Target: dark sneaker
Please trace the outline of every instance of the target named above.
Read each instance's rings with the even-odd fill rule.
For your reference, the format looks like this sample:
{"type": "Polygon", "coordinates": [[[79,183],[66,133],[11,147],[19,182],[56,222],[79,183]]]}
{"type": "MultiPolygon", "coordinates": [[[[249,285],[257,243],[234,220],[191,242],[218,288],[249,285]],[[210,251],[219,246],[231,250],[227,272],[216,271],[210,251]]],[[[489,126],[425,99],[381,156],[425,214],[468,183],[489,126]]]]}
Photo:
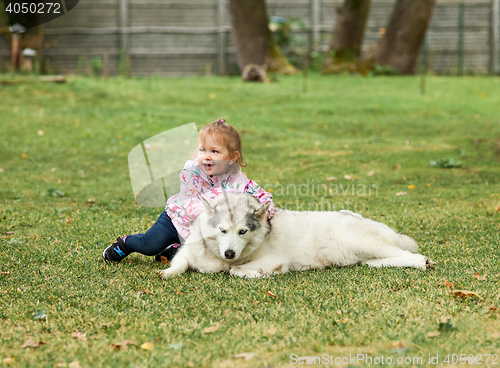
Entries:
{"type": "Polygon", "coordinates": [[[166,257],[168,261],[171,261],[178,250],[180,246],[180,244],[176,243],[177,244],[172,244],[168,246],[166,250],[165,250],[160,254],[155,256],[155,261],[160,262],[161,262],[161,257],[166,257]]]}
{"type": "Polygon", "coordinates": [[[103,251],[103,257],[105,261],[118,263],[123,259],[131,253],[126,246],[124,242],[124,238],[118,237],[116,241],[110,246],[103,251]]]}

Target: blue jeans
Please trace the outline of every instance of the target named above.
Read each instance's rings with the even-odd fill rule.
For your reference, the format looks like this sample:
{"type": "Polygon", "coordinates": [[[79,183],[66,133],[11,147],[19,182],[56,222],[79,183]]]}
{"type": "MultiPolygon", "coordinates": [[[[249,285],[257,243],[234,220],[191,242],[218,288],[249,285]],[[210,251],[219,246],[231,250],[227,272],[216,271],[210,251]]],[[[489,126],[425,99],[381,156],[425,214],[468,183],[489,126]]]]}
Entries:
{"type": "Polygon", "coordinates": [[[137,252],[149,256],[159,255],[168,249],[173,252],[168,252],[172,256],[167,258],[171,258],[177,249],[172,247],[175,244],[180,242],[178,234],[170,218],[164,210],[153,226],[144,234],[128,235],[125,240],[126,247],[132,252],[137,252]]]}

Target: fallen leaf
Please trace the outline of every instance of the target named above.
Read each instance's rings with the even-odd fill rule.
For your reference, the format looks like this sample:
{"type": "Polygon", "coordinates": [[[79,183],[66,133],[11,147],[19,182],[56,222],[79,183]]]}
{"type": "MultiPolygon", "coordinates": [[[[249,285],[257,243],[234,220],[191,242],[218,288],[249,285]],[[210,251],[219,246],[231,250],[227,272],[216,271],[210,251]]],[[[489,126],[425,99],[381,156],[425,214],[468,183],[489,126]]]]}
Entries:
{"type": "Polygon", "coordinates": [[[408,189],[415,189],[416,187],[416,185],[412,184],[408,186],[408,189]]]}
{"type": "Polygon", "coordinates": [[[5,232],[5,235],[10,235],[14,234],[14,231],[9,231],[5,232]]]}
{"type": "Polygon", "coordinates": [[[234,355],[234,358],[241,358],[248,361],[252,359],[255,355],[255,353],[241,353],[234,355]]]}
{"type": "Polygon", "coordinates": [[[354,179],[354,175],[344,175],[344,178],[348,180],[350,180],[354,179]]]}
{"type": "Polygon", "coordinates": [[[28,158],[28,154],[26,153],[22,153],[21,156],[23,158],[28,158]]]}
{"type": "Polygon", "coordinates": [[[495,208],[496,211],[499,212],[500,212],[500,203],[498,204],[497,205],[495,208]]]}
{"type": "Polygon", "coordinates": [[[431,338],[439,336],[441,333],[438,331],[434,331],[429,333],[428,332],[427,337],[431,338]]]}
{"type": "Polygon", "coordinates": [[[204,333],[211,333],[216,331],[219,330],[220,326],[221,325],[217,322],[214,324],[215,325],[204,329],[203,330],[204,333]]]}
{"type": "Polygon", "coordinates": [[[491,307],[490,306],[489,311],[496,311],[499,309],[495,307],[491,307]]]}
{"type": "Polygon", "coordinates": [[[79,362],[80,361],[74,361],[70,363],[69,362],[68,367],[71,368],[81,368],[81,366],[79,362]]]}
{"type": "Polygon", "coordinates": [[[167,257],[163,256],[160,256],[160,259],[161,263],[166,265],[170,263],[170,262],[167,257]]]}
{"type": "Polygon", "coordinates": [[[337,178],[333,176],[329,177],[328,177],[324,180],[331,181],[337,181],[337,178]]]}
{"type": "Polygon", "coordinates": [[[260,303],[256,300],[253,300],[253,304],[256,306],[260,303]]]}
{"type": "Polygon", "coordinates": [[[431,186],[431,185],[429,182],[427,185],[426,183],[426,188],[432,187],[431,186]]]}
{"type": "Polygon", "coordinates": [[[368,172],[367,175],[368,176],[373,176],[375,174],[375,170],[372,170],[368,172]]]}
{"type": "Polygon", "coordinates": [[[488,340],[492,340],[500,338],[500,332],[497,332],[493,333],[494,334],[488,336],[487,338],[488,340]]]}
{"type": "Polygon", "coordinates": [[[452,296],[456,297],[460,297],[463,299],[465,299],[467,297],[476,297],[481,298],[480,296],[473,292],[466,290],[455,290],[450,292],[452,296]]]}
{"type": "Polygon", "coordinates": [[[405,192],[399,192],[395,194],[397,195],[395,196],[400,196],[407,195],[407,193],[405,192]]]}
{"type": "Polygon", "coordinates": [[[446,280],[444,284],[449,288],[451,288],[455,286],[455,284],[450,282],[447,280],[446,280]]]}
{"type": "Polygon", "coordinates": [[[44,134],[45,133],[41,130],[39,130],[38,133],[38,135],[43,136],[44,134]]]}
{"type": "Polygon", "coordinates": [[[11,273],[8,271],[4,271],[6,272],[0,272],[1,275],[8,275],[11,273]]]}
{"type": "Polygon", "coordinates": [[[8,357],[4,359],[3,362],[4,364],[8,365],[12,364],[15,360],[14,358],[8,357]]]}
{"type": "Polygon", "coordinates": [[[59,363],[58,364],[57,362],[56,367],[64,368],[62,367],[67,367],[67,364],[63,362],[59,363]]]}
{"type": "Polygon", "coordinates": [[[141,349],[146,350],[151,350],[152,346],[153,345],[149,342],[147,342],[143,343],[140,347],[141,349]]]}
{"type": "Polygon", "coordinates": [[[266,294],[272,297],[276,298],[277,296],[270,291],[268,290],[267,289],[266,294]]]}
{"type": "Polygon", "coordinates": [[[271,326],[269,330],[264,333],[264,336],[268,336],[276,334],[277,330],[278,329],[274,326],[271,326]]]}
{"type": "Polygon", "coordinates": [[[66,217],[65,225],[66,224],[67,225],[72,224],[72,219],[70,217],[66,217]]]}
{"type": "Polygon", "coordinates": [[[76,331],[72,333],[72,337],[76,339],[79,339],[83,341],[87,341],[86,334],[81,331],[76,331]]]}
{"type": "Polygon", "coordinates": [[[392,343],[392,348],[397,349],[404,349],[406,346],[404,342],[400,340],[396,341],[392,343]]]}
{"type": "Polygon", "coordinates": [[[127,347],[127,345],[136,345],[138,344],[134,341],[130,340],[124,340],[124,341],[116,343],[112,343],[111,345],[113,346],[115,350],[119,350],[127,347]]]}
{"type": "Polygon", "coordinates": [[[479,272],[471,276],[479,280],[487,281],[486,280],[486,275],[480,276],[480,273],[479,272]]]}
{"type": "Polygon", "coordinates": [[[36,342],[31,341],[33,340],[26,340],[23,344],[22,346],[21,344],[21,349],[24,349],[30,347],[37,348],[42,345],[45,345],[46,343],[42,341],[36,342]]]}
{"type": "Polygon", "coordinates": [[[153,293],[147,290],[141,290],[139,291],[138,292],[138,293],[145,294],[153,295],[153,293]]]}

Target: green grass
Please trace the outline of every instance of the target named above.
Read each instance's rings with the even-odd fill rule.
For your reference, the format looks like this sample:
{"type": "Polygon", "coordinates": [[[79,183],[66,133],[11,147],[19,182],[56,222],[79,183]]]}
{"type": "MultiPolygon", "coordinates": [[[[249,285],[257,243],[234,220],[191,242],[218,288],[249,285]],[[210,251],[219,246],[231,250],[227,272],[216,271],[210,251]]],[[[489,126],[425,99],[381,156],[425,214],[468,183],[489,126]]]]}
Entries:
{"type": "MultiPolygon", "coordinates": [[[[418,77],[367,78],[311,75],[306,95],[301,94],[302,77],[282,77],[274,84],[245,84],[238,78],[205,78],[109,80],[71,77],[66,85],[39,83],[35,79],[16,77],[20,84],[0,85],[0,272],[0,301],[0,367],[10,357],[14,367],[54,367],[78,361],[81,367],[174,367],[290,367],[290,355],[343,357],[360,353],[373,357],[422,357],[422,366],[429,366],[428,357],[438,355],[441,367],[447,354],[483,354],[482,363],[487,367],[485,355],[500,352],[499,320],[500,296],[500,213],[494,210],[499,201],[500,78],[460,78],[428,77],[426,95],[420,95],[418,77]],[[261,280],[241,280],[224,274],[208,275],[192,273],[164,282],[153,273],[162,267],[147,256],[132,255],[129,262],[109,266],[101,261],[101,252],[116,236],[146,231],[162,210],[138,207],[133,200],[126,159],[131,149],[147,138],[174,127],[195,121],[199,127],[222,116],[242,133],[246,175],[274,192],[275,202],[295,206],[353,206],[366,217],[381,221],[417,240],[423,253],[438,263],[434,273],[410,269],[372,269],[360,266],[287,274],[261,280]],[[443,157],[463,162],[461,168],[443,169],[431,167],[429,161],[443,157]],[[473,291],[482,298],[452,298],[445,281],[455,284],[452,289],[473,291]],[[126,340],[134,340],[138,345],[115,351],[111,344],[126,340]],[[46,342],[37,348],[20,349],[25,340],[46,342]],[[250,361],[234,358],[237,353],[256,353],[250,361]],[[66,194],[62,198],[42,194],[55,190],[66,194]],[[204,333],[204,328],[220,324],[216,332],[204,333]],[[71,337],[77,331],[87,334],[85,340],[71,337]],[[151,350],[140,349],[144,342],[151,342],[151,350]],[[485,280],[472,277],[478,272],[485,280]],[[269,289],[277,298],[265,294],[269,289]]],[[[1,75],[0,80],[16,78],[11,75],[1,75]]]]}

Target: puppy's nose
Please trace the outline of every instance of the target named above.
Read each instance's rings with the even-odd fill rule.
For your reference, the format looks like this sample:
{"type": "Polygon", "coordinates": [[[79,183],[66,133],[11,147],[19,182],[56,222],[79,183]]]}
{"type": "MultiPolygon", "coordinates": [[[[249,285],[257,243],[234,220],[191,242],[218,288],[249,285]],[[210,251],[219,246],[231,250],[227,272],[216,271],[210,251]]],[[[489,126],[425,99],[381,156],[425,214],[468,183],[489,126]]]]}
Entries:
{"type": "Polygon", "coordinates": [[[224,254],[227,259],[233,259],[235,256],[235,252],[232,250],[226,250],[224,254]]]}

